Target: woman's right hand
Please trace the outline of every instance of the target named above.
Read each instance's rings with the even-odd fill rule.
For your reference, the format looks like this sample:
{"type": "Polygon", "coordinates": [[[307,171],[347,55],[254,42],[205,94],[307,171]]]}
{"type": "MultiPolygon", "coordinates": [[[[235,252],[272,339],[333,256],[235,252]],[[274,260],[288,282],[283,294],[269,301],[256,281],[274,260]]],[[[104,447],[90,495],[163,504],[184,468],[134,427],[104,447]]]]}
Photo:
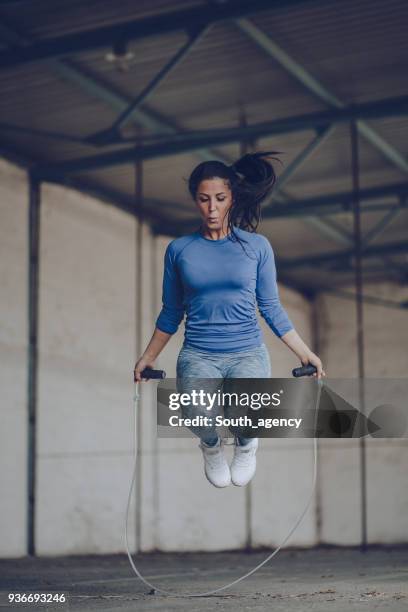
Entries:
{"type": "Polygon", "coordinates": [[[141,378],[141,372],[147,367],[154,369],[155,360],[149,359],[148,357],[142,356],[136,363],[134,370],[134,382],[143,382],[149,380],[145,378],[141,378]]]}

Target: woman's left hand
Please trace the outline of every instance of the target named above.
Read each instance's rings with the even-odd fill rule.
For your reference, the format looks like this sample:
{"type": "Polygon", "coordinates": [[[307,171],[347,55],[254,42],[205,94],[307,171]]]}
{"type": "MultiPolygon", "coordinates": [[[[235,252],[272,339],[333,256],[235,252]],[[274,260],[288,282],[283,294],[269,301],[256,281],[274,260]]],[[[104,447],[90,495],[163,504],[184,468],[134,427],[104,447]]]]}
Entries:
{"type": "Polygon", "coordinates": [[[305,357],[301,358],[301,363],[305,366],[310,364],[313,365],[317,368],[317,372],[311,375],[319,379],[323,376],[326,376],[322,363],[320,359],[316,354],[311,351],[305,356],[305,357]]]}

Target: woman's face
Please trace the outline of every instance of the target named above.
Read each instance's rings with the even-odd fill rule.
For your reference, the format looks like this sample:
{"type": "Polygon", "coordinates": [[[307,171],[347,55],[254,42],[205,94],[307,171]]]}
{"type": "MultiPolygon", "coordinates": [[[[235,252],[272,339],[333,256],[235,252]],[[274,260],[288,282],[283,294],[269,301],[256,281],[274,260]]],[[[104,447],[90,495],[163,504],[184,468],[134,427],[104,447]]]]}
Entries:
{"type": "Polygon", "coordinates": [[[220,178],[213,178],[201,181],[198,187],[196,197],[196,204],[206,227],[210,230],[217,230],[226,229],[227,225],[227,217],[228,211],[232,205],[232,193],[227,180],[220,178]]]}

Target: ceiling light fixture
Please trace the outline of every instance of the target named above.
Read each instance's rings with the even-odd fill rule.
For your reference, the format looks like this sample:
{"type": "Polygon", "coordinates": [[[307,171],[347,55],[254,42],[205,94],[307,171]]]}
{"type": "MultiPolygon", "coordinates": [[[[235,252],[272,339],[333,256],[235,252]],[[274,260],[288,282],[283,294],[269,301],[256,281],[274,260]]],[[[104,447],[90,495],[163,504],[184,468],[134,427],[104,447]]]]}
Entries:
{"type": "Polygon", "coordinates": [[[129,67],[129,62],[136,56],[130,51],[128,51],[128,41],[122,40],[114,43],[112,51],[111,51],[105,55],[105,59],[109,62],[113,63],[116,66],[117,70],[123,72],[128,71],[129,67]]]}

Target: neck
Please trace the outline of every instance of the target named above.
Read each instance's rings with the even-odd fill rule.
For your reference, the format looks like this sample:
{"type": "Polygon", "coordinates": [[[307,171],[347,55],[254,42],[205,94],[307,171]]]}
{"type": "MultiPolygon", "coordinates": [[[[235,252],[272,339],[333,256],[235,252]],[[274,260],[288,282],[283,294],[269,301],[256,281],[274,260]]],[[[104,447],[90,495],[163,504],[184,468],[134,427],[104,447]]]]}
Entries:
{"type": "Polygon", "coordinates": [[[230,234],[231,232],[228,231],[228,227],[224,227],[219,229],[210,229],[206,226],[201,224],[200,229],[200,233],[205,237],[212,240],[218,240],[224,238],[230,234]]]}

